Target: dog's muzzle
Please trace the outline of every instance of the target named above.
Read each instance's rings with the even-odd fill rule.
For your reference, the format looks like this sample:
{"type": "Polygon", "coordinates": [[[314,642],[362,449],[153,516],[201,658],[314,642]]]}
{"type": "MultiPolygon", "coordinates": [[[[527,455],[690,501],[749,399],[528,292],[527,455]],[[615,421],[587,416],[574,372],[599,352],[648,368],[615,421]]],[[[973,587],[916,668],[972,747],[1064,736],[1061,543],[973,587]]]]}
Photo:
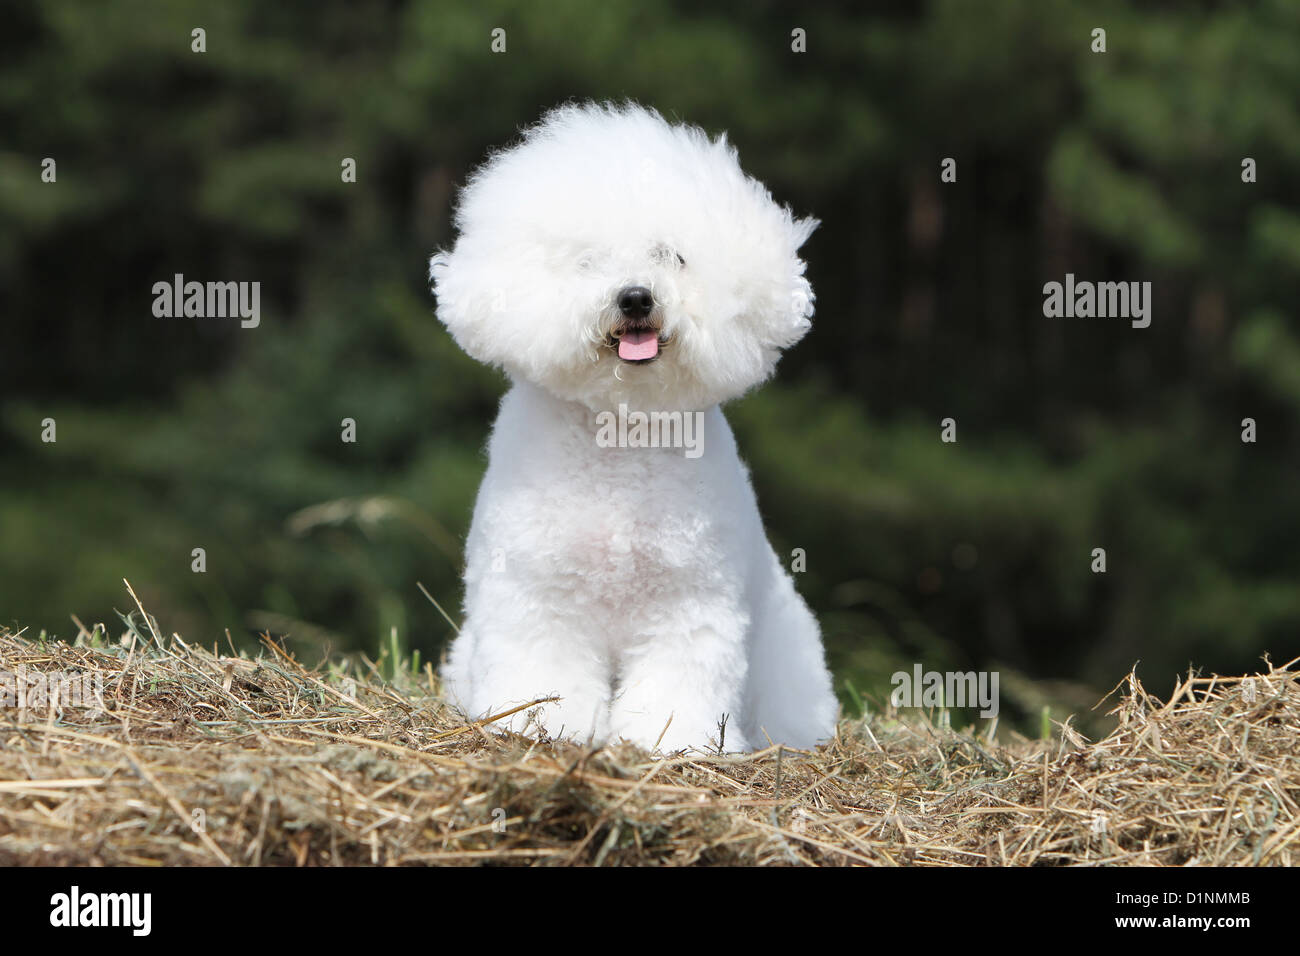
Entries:
{"type": "Polygon", "coordinates": [[[644,286],[630,286],[621,290],[615,299],[621,316],[608,335],[607,344],[616,351],[622,361],[634,364],[649,363],[659,356],[661,343],[662,318],[657,314],[652,292],[644,286]]]}

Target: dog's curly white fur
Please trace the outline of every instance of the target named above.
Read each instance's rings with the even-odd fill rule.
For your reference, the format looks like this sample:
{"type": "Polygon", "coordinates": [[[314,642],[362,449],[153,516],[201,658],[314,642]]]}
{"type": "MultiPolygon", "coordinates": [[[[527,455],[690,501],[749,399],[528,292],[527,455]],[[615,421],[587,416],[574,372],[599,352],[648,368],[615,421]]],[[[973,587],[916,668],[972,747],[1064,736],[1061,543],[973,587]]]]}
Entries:
{"type": "Polygon", "coordinates": [[[717,745],[743,751],[772,742],[807,748],[833,734],[837,710],[816,622],[766,539],[749,479],[719,405],[770,377],[780,353],[809,330],[813,298],[798,251],[817,224],[777,205],[763,185],[745,175],[728,143],[636,105],[560,106],[475,173],[459,198],[455,248],[432,257],[431,270],[440,318],[467,354],[506,371],[513,386],[502,401],[467,544],[465,622],[442,672],[447,692],[470,716],[479,717],[553,694],[560,699],[497,723],[512,729],[600,741],[621,738],[664,752],[717,745]],[[703,431],[697,455],[672,447],[610,447],[597,440],[602,417],[622,405],[634,411],[700,413],[703,431]]]}

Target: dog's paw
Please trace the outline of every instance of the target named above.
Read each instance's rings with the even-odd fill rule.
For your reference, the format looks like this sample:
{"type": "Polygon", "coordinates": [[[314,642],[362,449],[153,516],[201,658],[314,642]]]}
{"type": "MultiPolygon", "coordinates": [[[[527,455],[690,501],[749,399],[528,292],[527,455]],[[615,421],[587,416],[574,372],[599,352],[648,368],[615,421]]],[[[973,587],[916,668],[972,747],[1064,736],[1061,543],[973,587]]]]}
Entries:
{"type": "Polygon", "coordinates": [[[603,701],[595,700],[582,702],[562,699],[544,702],[482,725],[484,730],[500,735],[521,735],[540,740],[568,740],[580,743],[603,740],[607,732],[608,720],[608,707],[603,701]]]}
{"type": "Polygon", "coordinates": [[[660,754],[669,754],[688,750],[704,753],[724,753],[745,752],[752,749],[746,740],[738,731],[734,732],[729,728],[722,734],[717,726],[709,729],[685,730],[674,735],[671,725],[656,749],[660,754]]]}
{"type": "Polygon", "coordinates": [[[615,717],[611,735],[664,755],[685,751],[707,753],[744,751],[750,749],[743,735],[728,724],[724,729],[717,724],[708,725],[674,717],[671,721],[664,717],[624,713],[615,717]]]}

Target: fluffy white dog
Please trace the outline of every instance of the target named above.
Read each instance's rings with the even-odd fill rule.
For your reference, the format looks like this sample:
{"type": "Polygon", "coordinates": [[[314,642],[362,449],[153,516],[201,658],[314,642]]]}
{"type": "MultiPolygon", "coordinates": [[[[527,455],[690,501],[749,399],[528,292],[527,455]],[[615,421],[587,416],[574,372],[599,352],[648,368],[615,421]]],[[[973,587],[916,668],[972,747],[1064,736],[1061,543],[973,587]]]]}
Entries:
{"type": "Polygon", "coordinates": [[[832,735],[838,712],[816,622],[766,539],[753,490],[719,405],[770,377],[781,352],[808,332],[813,298],[798,251],[817,224],[777,205],[763,185],[745,175],[728,143],[637,106],[568,105],[555,110],[476,172],[458,199],[456,245],[430,262],[440,319],[468,355],[506,371],[513,385],[501,403],[467,544],[465,622],[442,672],[449,696],[475,718],[554,694],[561,698],[500,723],[514,730],[600,741],[621,738],[666,752],[709,745],[744,751],[776,742],[806,748],[832,735]]]}

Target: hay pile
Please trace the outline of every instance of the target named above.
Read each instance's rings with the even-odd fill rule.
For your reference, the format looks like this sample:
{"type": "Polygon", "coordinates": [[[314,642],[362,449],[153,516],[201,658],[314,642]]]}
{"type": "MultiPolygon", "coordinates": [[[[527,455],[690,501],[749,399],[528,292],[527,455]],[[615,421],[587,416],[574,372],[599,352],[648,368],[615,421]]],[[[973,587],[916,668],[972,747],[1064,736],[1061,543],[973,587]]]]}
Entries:
{"type": "Polygon", "coordinates": [[[271,641],[257,660],[161,639],[141,615],[119,644],[96,626],[68,644],[0,632],[0,673],[32,675],[79,671],[102,682],[102,710],[0,707],[0,863],[145,865],[662,864],[1169,865],[1290,865],[1300,862],[1300,683],[1288,664],[1250,678],[1188,678],[1165,704],[1149,696],[1132,674],[1116,690],[1117,730],[1089,744],[1065,723],[1056,740],[999,742],[947,730],[913,711],[842,723],[837,741],[813,754],[772,749],[746,756],[688,755],[658,760],[625,745],[592,752],[575,745],[499,737],[461,719],[439,700],[431,670],[383,679],[368,661],[308,669],[271,641]]]}

